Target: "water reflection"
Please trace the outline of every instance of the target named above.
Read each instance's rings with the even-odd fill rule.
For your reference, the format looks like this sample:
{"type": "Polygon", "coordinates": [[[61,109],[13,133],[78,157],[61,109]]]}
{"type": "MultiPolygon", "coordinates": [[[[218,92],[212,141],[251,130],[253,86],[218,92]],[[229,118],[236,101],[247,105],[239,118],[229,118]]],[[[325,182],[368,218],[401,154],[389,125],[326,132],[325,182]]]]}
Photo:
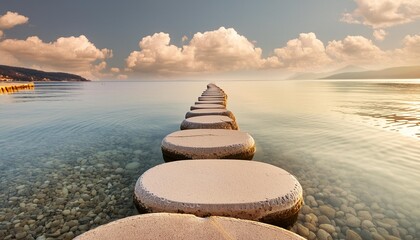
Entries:
{"type": "Polygon", "coordinates": [[[271,82],[269,91],[260,91],[256,98],[244,96],[243,92],[255,93],[252,89],[265,88],[254,83],[242,83],[240,89],[236,84],[225,83],[221,86],[229,93],[229,107],[235,113],[242,130],[249,130],[256,140],[258,149],[255,159],[274,164],[287,170],[296,175],[303,187],[306,204],[299,218],[299,224],[293,230],[301,234],[312,232],[311,236],[303,235],[309,239],[319,230],[322,224],[332,225],[335,230],[330,233],[334,239],[345,239],[349,230],[355,232],[364,239],[395,237],[405,239],[412,239],[420,237],[420,232],[416,223],[420,222],[420,205],[417,200],[420,196],[420,160],[420,140],[403,136],[408,130],[418,133],[418,128],[410,126],[419,120],[419,112],[414,110],[420,105],[420,92],[413,94],[418,90],[418,86],[410,87],[412,94],[406,94],[388,84],[383,84],[376,82],[317,82],[271,82]],[[402,124],[393,132],[384,131],[385,127],[395,124],[402,124]],[[333,217],[326,217],[324,207],[332,208],[333,217]],[[383,120],[385,125],[378,125],[375,121],[383,120]]]}
{"type": "MultiPolygon", "coordinates": [[[[46,84],[38,87],[34,94],[20,93],[0,98],[0,229],[0,238],[14,237],[23,231],[34,238],[39,236],[68,239],[96,226],[136,213],[131,201],[134,182],[147,169],[163,162],[160,151],[160,142],[165,135],[177,129],[189,109],[208,82],[93,82],[89,83],[46,84]]],[[[235,115],[242,130],[250,132],[257,142],[256,160],[270,163],[283,168],[296,175],[303,187],[306,204],[299,217],[298,224],[293,230],[297,232],[308,229],[309,238],[327,224],[334,226],[331,235],[334,239],[344,239],[349,229],[365,239],[384,237],[391,238],[414,239],[420,237],[420,188],[420,140],[402,135],[404,129],[418,129],[420,97],[419,90],[420,83],[346,82],[322,81],[250,82],[225,82],[217,83],[229,94],[228,107],[235,115]],[[331,208],[335,215],[327,217],[325,207],[331,208]],[[386,126],[395,128],[396,132],[383,131],[386,126]]]]}
{"type": "MultiPolygon", "coordinates": [[[[384,83],[380,82],[366,83],[362,83],[364,91],[369,92],[369,96],[360,96],[354,95],[352,100],[341,100],[339,105],[336,111],[342,113],[350,115],[350,117],[359,116],[353,120],[392,131],[395,131],[410,137],[420,137],[420,85],[415,81],[404,83],[384,83]]],[[[357,89],[362,89],[359,85],[357,89]]],[[[357,84],[357,82],[352,84],[357,84]]]]}

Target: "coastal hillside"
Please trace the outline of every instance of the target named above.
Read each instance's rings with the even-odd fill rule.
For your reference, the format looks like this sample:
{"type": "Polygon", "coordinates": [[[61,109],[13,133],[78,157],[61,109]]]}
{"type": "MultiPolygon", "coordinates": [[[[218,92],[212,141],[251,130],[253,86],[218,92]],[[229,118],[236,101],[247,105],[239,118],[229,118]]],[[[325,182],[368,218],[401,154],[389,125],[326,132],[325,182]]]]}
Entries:
{"type": "Polygon", "coordinates": [[[328,76],[323,79],[420,79],[420,66],[408,66],[406,67],[399,67],[389,68],[381,70],[375,71],[352,72],[341,73],[328,76]]]}
{"type": "Polygon", "coordinates": [[[91,81],[78,75],[66,73],[58,72],[46,72],[33,69],[25,68],[0,65],[0,81],[91,81]]]}
{"type": "Polygon", "coordinates": [[[366,69],[358,66],[352,65],[348,65],[348,66],[341,68],[331,72],[317,72],[319,73],[310,72],[298,73],[288,78],[288,80],[306,80],[321,79],[334,75],[342,73],[349,73],[366,71],[366,69]]]}

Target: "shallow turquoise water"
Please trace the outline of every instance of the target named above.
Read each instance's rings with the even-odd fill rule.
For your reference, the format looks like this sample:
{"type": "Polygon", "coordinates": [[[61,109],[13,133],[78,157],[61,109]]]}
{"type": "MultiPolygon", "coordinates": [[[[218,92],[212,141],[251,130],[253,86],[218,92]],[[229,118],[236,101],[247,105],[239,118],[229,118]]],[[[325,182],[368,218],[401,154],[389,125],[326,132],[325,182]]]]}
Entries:
{"type": "MultiPolygon", "coordinates": [[[[39,83],[33,91],[23,91],[10,95],[0,95],[0,238],[13,238],[18,233],[27,232],[26,237],[69,238],[101,224],[136,213],[131,202],[134,183],[144,170],[163,162],[160,150],[160,142],[165,135],[177,130],[186,113],[206,86],[207,82],[92,82],[88,83],[39,83]]],[[[404,239],[420,238],[420,94],[420,81],[388,81],[251,81],[217,82],[229,96],[228,107],[235,115],[241,130],[249,132],[257,142],[257,153],[254,159],[277,165],[296,175],[303,187],[307,208],[299,217],[298,223],[316,233],[323,223],[336,227],[331,236],[336,239],[343,238],[349,228],[366,239],[373,238],[376,233],[384,237],[394,236],[404,239]],[[323,205],[336,209],[336,215],[327,221],[320,210],[323,205]],[[361,221],[357,224],[349,221],[353,215],[361,221]],[[311,213],[320,218],[314,222],[311,213]],[[365,220],[371,221],[371,227],[365,220]]]]}

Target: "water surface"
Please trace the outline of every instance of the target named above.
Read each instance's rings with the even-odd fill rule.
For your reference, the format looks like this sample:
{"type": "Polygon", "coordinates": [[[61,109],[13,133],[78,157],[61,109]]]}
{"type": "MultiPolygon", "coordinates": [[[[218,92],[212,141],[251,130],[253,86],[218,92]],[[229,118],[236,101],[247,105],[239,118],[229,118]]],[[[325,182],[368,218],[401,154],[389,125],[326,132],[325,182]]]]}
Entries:
{"type": "MultiPolygon", "coordinates": [[[[349,229],[366,239],[382,236],[389,238],[420,239],[420,86],[420,81],[383,80],[385,81],[241,81],[216,83],[229,95],[228,108],[235,114],[240,128],[253,136],[257,144],[256,160],[270,163],[283,168],[295,175],[303,186],[306,205],[299,216],[298,224],[291,230],[310,238],[322,228],[328,229],[325,224],[333,226],[330,234],[335,239],[344,238],[349,229]],[[327,217],[324,206],[334,209],[334,216],[327,217]]],[[[9,95],[0,95],[0,228],[0,238],[14,238],[18,234],[27,238],[70,238],[99,225],[137,213],[132,204],[133,186],[138,177],[147,169],[163,162],[160,150],[160,142],[164,136],[178,129],[185,114],[206,86],[207,82],[92,82],[88,83],[39,83],[33,91],[23,91],[9,95]]]]}

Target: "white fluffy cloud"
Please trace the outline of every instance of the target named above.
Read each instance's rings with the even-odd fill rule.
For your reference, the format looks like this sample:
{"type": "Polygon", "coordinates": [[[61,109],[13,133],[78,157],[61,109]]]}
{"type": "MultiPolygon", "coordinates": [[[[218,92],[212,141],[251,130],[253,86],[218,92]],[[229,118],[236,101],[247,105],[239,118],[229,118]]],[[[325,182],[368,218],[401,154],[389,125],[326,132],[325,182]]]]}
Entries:
{"type": "Polygon", "coordinates": [[[330,58],[337,62],[343,62],[347,64],[368,65],[375,66],[385,62],[388,60],[387,54],[378,47],[370,40],[361,36],[347,36],[345,39],[337,41],[335,40],[329,42],[326,48],[326,52],[330,58]]]}
{"type": "MultiPolygon", "coordinates": [[[[63,71],[78,74],[91,79],[105,77],[110,75],[107,71],[107,64],[104,60],[112,56],[112,51],[108,49],[99,49],[83,35],[76,37],[61,37],[53,42],[43,42],[39,37],[35,36],[29,37],[25,40],[11,39],[2,39],[0,42],[0,64],[12,65],[36,68],[47,71],[63,71]]],[[[29,18],[14,12],[9,11],[4,15],[0,16],[0,38],[4,35],[3,31],[28,22],[29,18]]]]}
{"type": "MultiPolygon", "coordinates": [[[[287,71],[326,71],[351,64],[368,67],[386,67],[394,65],[404,65],[416,63],[420,65],[420,35],[406,36],[400,49],[383,51],[369,39],[362,36],[348,36],[340,40],[333,40],[325,44],[313,33],[302,33],[296,38],[288,41],[286,45],[280,48],[276,48],[269,57],[263,58],[261,54],[262,50],[258,48],[244,36],[240,35],[233,29],[222,28],[218,30],[195,34],[189,42],[181,47],[170,44],[170,35],[165,33],[157,33],[143,38],[139,43],[140,51],[133,51],[126,60],[127,67],[125,70],[125,74],[147,73],[165,75],[182,75],[194,73],[215,73],[254,70],[265,70],[269,69],[287,71]]],[[[387,33],[379,28],[376,33],[378,39],[383,38],[387,33]]]]}
{"type": "Polygon", "coordinates": [[[325,65],[331,61],[326,54],[324,44],[318,39],[314,33],[301,33],[298,38],[288,41],[286,46],[282,48],[278,48],[274,50],[276,56],[279,62],[279,66],[281,66],[293,69],[316,69],[325,65]]]}
{"type": "Polygon", "coordinates": [[[8,11],[7,13],[1,16],[0,17],[0,39],[4,34],[4,30],[12,28],[18,25],[24,24],[28,22],[29,18],[26,17],[15,12],[12,12],[8,11]]]}
{"type": "Polygon", "coordinates": [[[355,23],[362,24],[376,28],[384,28],[406,23],[412,22],[419,18],[420,18],[420,0],[355,0],[357,7],[353,12],[349,13],[345,13],[342,18],[342,21],[350,23],[355,23]]]}
{"type": "Polygon", "coordinates": [[[262,50],[255,47],[253,43],[243,36],[238,34],[233,28],[227,28],[222,27],[217,30],[194,34],[189,43],[181,47],[170,44],[170,38],[169,34],[163,33],[155,33],[154,35],[145,37],[139,42],[140,51],[133,51],[126,60],[127,68],[134,71],[141,72],[156,72],[162,74],[168,74],[200,72],[218,72],[260,68],[265,63],[261,56],[262,50]]]}
{"type": "Polygon", "coordinates": [[[95,78],[100,76],[100,72],[106,68],[106,62],[103,61],[107,58],[112,57],[112,51],[108,49],[99,49],[83,35],[76,37],[62,37],[53,42],[44,42],[39,38],[35,36],[29,37],[25,40],[10,39],[6,39],[0,42],[0,52],[7,54],[10,58],[0,60],[4,64],[9,64],[10,62],[19,63],[19,65],[28,67],[39,66],[44,70],[51,71],[64,71],[79,74],[89,78],[95,78]]]}
{"type": "Polygon", "coordinates": [[[377,40],[379,41],[383,41],[384,40],[386,35],[387,35],[387,32],[385,30],[381,29],[375,29],[373,33],[373,37],[377,40]]]}
{"type": "Polygon", "coordinates": [[[262,51],[260,48],[256,48],[253,43],[243,36],[238,34],[233,28],[226,29],[222,27],[217,30],[203,33],[196,33],[192,39],[189,46],[194,49],[194,59],[200,63],[200,68],[208,69],[212,71],[217,70],[222,70],[224,71],[229,70],[246,69],[259,68],[263,62],[261,58],[262,51]]]}
{"type": "Polygon", "coordinates": [[[119,70],[121,69],[117,68],[114,67],[109,70],[113,73],[118,73],[121,71],[119,70]]]}
{"type": "Polygon", "coordinates": [[[14,27],[18,25],[24,24],[28,22],[29,18],[19,14],[15,12],[11,12],[9,11],[4,15],[0,16],[0,29],[3,30],[9,29],[14,27]]]}
{"type": "Polygon", "coordinates": [[[407,35],[403,40],[402,44],[402,48],[396,50],[392,52],[393,60],[401,65],[420,65],[420,35],[407,35]]]}

